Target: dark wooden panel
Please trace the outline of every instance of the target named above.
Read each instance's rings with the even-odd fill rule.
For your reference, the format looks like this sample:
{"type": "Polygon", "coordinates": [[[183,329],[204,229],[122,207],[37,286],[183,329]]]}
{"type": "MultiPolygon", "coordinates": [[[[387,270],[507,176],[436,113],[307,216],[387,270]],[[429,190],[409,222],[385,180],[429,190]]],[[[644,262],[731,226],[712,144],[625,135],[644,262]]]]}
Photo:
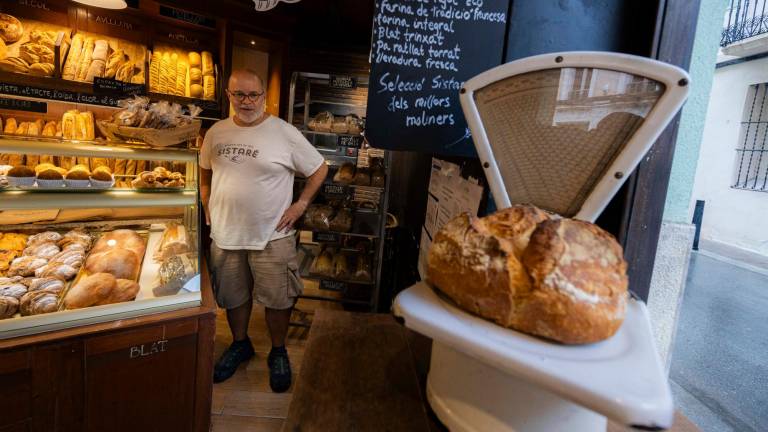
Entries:
{"type": "MultiPolygon", "coordinates": [[[[194,429],[197,432],[204,432],[209,431],[211,416],[213,384],[212,380],[214,363],[214,343],[216,328],[216,323],[215,316],[211,315],[199,319],[198,327],[197,342],[197,368],[195,384],[194,429]]],[[[203,269],[203,273],[207,273],[207,269],[203,269]]]]}
{"type": "Polygon", "coordinates": [[[429,427],[419,389],[419,384],[403,328],[389,315],[361,314],[340,311],[318,310],[315,315],[309,340],[287,418],[284,425],[284,431],[428,431],[429,427]]]}
{"type": "MultiPolygon", "coordinates": [[[[679,113],[656,142],[647,156],[639,166],[632,180],[634,186],[633,197],[626,224],[625,256],[629,264],[630,288],[645,301],[648,297],[659,236],[674,153],[680,117],[679,113]]],[[[687,70],[689,66],[692,53],[700,0],[666,0],[660,8],[660,18],[657,25],[658,44],[653,56],[659,60],[679,66],[687,70]]]]}
{"type": "Polygon", "coordinates": [[[7,373],[0,374],[0,401],[2,401],[2,410],[3,414],[0,418],[0,427],[6,427],[29,419],[32,413],[33,399],[31,384],[31,372],[28,368],[7,373]]]}
{"type": "MultiPolygon", "coordinates": [[[[146,355],[132,357],[129,349],[100,350],[101,354],[89,354],[86,359],[86,384],[85,415],[86,431],[131,431],[140,430],[163,431],[192,431],[194,400],[194,378],[196,369],[197,335],[191,335],[167,340],[165,347],[157,350],[145,351],[146,355]]],[[[144,340],[145,336],[137,339],[144,340]]]]}
{"type": "Polygon", "coordinates": [[[88,356],[119,350],[125,351],[127,357],[129,349],[134,346],[160,341],[164,339],[164,330],[163,326],[154,326],[120,333],[107,335],[88,339],[86,343],[86,352],[88,356]]]}
{"type": "Polygon", "coordinates": [[[69,431],[82,430],[83,426],[84,374],[83,356],[84,352],[82,341],[67,342],[40,346],[35,348],[32,364],[32,384],[34,392],[34,405],[32,425],[32,430],[43,432],[69,431]]]}

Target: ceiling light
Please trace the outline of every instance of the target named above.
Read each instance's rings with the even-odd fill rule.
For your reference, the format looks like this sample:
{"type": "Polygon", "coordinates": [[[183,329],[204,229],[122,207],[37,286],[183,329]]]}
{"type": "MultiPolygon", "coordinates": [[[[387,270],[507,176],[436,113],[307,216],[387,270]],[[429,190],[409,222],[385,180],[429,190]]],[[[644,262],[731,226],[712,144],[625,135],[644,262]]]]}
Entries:
{"type": "Polygon", "coordinates": [[[255,45],[256,44],[255,40],[251,40],[250,43],[251,45],[255,45]]]}
{"type": "Polygon", "coordinates": [[[112,9],[123,9],[127,7],[127,4],[125,0],[72,0],[78,3],[101,8],[112,9]]]}

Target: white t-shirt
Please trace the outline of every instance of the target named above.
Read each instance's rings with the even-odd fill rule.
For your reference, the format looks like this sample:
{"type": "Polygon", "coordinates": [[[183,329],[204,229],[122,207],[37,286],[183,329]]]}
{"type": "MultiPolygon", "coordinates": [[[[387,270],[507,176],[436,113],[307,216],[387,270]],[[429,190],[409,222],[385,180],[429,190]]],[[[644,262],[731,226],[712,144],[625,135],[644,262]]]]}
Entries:
{"type": "Polygon", "coordinates": [[[236,125],[232,118],[217,122],[206,133],[200,156],[199,167],[213,171],[209,208],[211,220],[211,237],[219,248],[233,250],[241,249],[263,250],[269,241],[285,237],[294,233],[277,232],[276,228],[284,212],[292,204],[294,173],[298,172],[305,176],[311,176],[324,162],[324,158],[295,127],[277,117],[270,116],[257,126],[243,127],[236,125]]]}

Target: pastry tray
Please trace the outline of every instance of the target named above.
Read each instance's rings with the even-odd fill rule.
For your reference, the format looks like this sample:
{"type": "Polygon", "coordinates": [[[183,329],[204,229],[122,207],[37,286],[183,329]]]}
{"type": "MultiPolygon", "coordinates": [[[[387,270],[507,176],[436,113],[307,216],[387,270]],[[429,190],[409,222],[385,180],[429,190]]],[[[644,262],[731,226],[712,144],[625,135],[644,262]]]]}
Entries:
{"type": "MultiPolygon", "coordinates": [[[[10,338],[104,322],[200,306],[202,300],[200,290],[200,279],[199,274],[189,281],[180,292],[174,295],[155,297],[152,291],[154,286],[152,282],[159,266],[152,258],[154,251],[162,238],[162,231],[134,230],[148,240],[139,278],[140,289],[134,301],[69,310],[61,310],[52,313],[17,317],[0,320],[0,340],[10,338]]],[[[75,278],[68,282],[60,294],[60,306],[64,297],[68,291],[79,279],[84,271],[84,263],[75,278]]]]}
{"type": "MultiPolygon", "coordinates": [[[[320,246],[304,244],[300,244],[298,248],[299,270],[300,276],[305,279],[318,280],[325,280],[342,282],[350,284],[365,285],[371,285],[374,283],[372,279],[364,280],[352,278],[340,278],[318,273],[312,272],[312,266],[316,257],[320,250],[320,246]]],[[[356,267],[357,260],[359,254],[348,252],[348,249],[342,249],[341,252],[347,256],[348,269],[353,272],[356,267]]],[[[371,260],[371,266],[370,270],[372,278],[374,271],[374,260],[371,260]]]]}
{"type": "MultiPolygon", "coordinates": [[[[94,240],[89,251],[87,253],[82,265],[73,279],[66,284],[59,296],[59,300],[58,311],[65,310],[63,303],[63,300],[71,288],[77,284],[82,279],[89,275],[85,268],[85,264],[91,253],[93,247],[103,234],[103,232],[99,232],[94,236],[94,240]]],[[[149,232],[146,230],[132,230],[135,232],[143,239],[145,240],[145,252],[139,264],[139,268],[143,269],[143,264],[149,252],[149,232]]],[[[138,280],[138,276],[132,280],[136,283],[138,280]]]]}

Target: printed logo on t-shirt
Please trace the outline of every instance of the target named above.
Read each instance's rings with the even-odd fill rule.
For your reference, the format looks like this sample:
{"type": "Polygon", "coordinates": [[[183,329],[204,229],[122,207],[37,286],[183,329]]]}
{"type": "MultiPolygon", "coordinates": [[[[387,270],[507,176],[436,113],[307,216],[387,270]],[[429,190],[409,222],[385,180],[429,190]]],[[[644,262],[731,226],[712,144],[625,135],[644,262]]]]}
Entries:
{"type": "Polygon", "coordinates": [[[228,159],[232,163],[240,164],[244,162],[249,158],[257,158],[260,150],[254,149],[249,145],[245,144],[238,144],[218,143],[215,148],[217,157],[228,159]]]}

